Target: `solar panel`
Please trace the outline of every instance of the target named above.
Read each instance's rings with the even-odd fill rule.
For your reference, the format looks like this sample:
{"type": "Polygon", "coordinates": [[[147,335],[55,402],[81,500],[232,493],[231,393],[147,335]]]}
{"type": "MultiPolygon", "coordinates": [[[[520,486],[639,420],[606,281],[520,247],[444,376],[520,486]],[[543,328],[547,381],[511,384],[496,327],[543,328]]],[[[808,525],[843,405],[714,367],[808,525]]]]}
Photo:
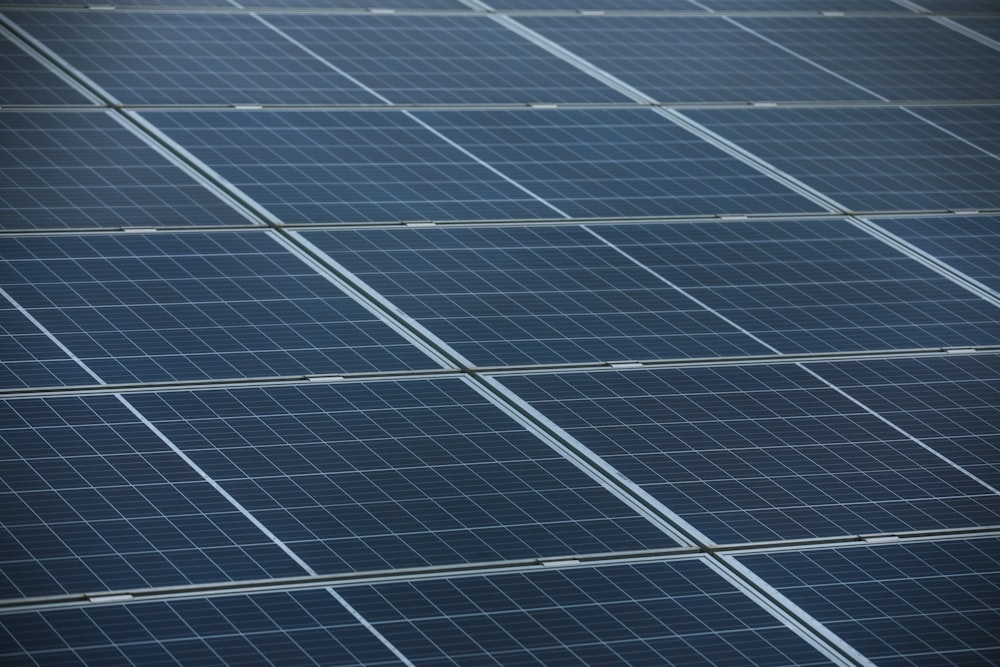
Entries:
{"type": "Polygon", "coordinates": [[[395,103],[449,103],[626,102],[626,97],[485,16],[376,15],[372,16],[290,14],[268,16],[267,21],[295,40],[334,64],[369,89],[395,103]]]}
{"type": "Polygon", "coordinates": [[[556,570],[383,584],[342,589],[342,595],[415,665],[691,665],[695,664],[770,665],[807,665],[830,664],[828,659],[699,560],[689,560],[602,567],[578,567],[556,570]]]}
{"type": "Polygon", "coordinates": [[[373,634],[326,590],[298,591],[150,602],[126,605],[110,604],[36,612],[21,612],[0,617],[0,657],[10,664],[108,665],[117,664],[279,665],[314,664],[318,660],[344,667],[405,665],[373,634]]]}
{"type": "Polygon", "coordinates": [[[901,108],[884,108],[699,110],[685,111],[686,115],[848,207],[860,211],[894,210],[903,211],[1000,207],[1000,161],[901,108]]]}
{"type": "Polygon", "coordinates": [[[950,357],[844,362],[816,368],[823,376],[927,445],[995,488],[1000,488],[1000,359],[993,355],[950,357]]]}
{"type": "Polygon", "coordinates": [[[916,109],[915,113],[925,120],[938,126],[988,153],[995,155],[1000,152],[1000,114],[995,107],[947,107],[937,108],[933,107],[916,109]]]}
{"type": "Polygon", "coordinates": [[[31,105],[89,105],[94,104],[85,95],[61,78],[44,64],[25,51],[7,37],[4,33],[0,31],[0,106],[31,105]]]}
{"type": "Polygon", "coordinates": [[[84,385],[93,383],[93,377],[55,343],[47,337],[26,317],[21,313],[4,297],[0,302],[0,367],[0,388],[48,387],[62,385],[84,385]]]}
{"type": "Polygon", "coordinates": [[[96,83],[119,102],[129,104],[330,104],[377,103],[377,98],[357,86],[323,62],[287,40],[252,15],[219,13],[11,11],[6,16],[96,83]]]}
{"type": "Polygon", "coordinates": [[[0,534],[0,599],[302,575],[303,570],[113,396],[80,396],[0,401],[3,480],[0,497],[5,516],[0,534]]]}
{"type": "Polygon", "coordinates": [[[106,112],[2,111],[0,118],[0,227],[7,230],[50,230],[143,227],[249,225],[253,221],[233,208],[106,112]]]}
{"type": "Polygon", "coordinates": [[[217,233],[115,235],[3,238],[3,285],[11,296],[99,376],[108,383],[173,381],[437,368],[437,364],[324,277],[264,233],[217,233]]]}
{"type": "Polygon", "coordinates": [[[920,249],[995,290],[1000,291],[1000,220],[994,215],[970,218],[942,218],[878,220],[878,225],[915,245],[920,249]]]}
{"type": "Polygon", "coordinates": [[[823,221],[741,222],[602,227],[595,230],[601,237],[681,289],[709,309],[721,315],[779,353],[792,353],[916,348],[1000,343],[1000,311],[971,292],[884,244],[874,242],[870,235],[841,220],[823,221]]]}
{"type": "Polygon", "coordinates": [[[1000,520],[1000,495],[922,447],[803,368],[792,365],[757,365],[696,368],[498,376],[497,380],[715,543],[735,543],[996,525],[1000,520]]]}
{"type": "Polygon", "coordinates": [[[1000,68],[1000,53],[940,24],[921,18],[903,20],[873,17],[814,18],[741,18],[740,23],[783,45],[878,95],[895,100],[931,99],[979,99],[1000,97],[1000,80],[994,75],[1000,68]]]}
{"type": "Polygon", "coordinates": [[[533,435],[463,381],[452,378],[185,392],[133,395],[129,399],[148,420],[311,567],[320,573],[416,567],[676,547],[677,542],[533,435]]]}
{"type": "Polygon", "coordinates": [[[547,17],[519,17],[519,21],[653,98],[666,102],[708,102],[760,100],[847,100],[872,99],[872,95],[817,68],[721,18],[701,17],[608,17],[551,16],[547,17]]]}
{"type": "Polygon", "coordinates": [[[1000,543],[994,538],[903,544],[738,556],[738,560],[752,570],[879,665],[995,665],[1000,656],[995,628],[1000,627],[1000,543]]]}
{"type": "Polygon", "coordinates": [[[906,12],[904,8],[892,0],[698,0],[698,4],[714,10],[735,11],[812,11],[816,12],[833,11],[881,11],[906,12]]]}
{"type": "MultiPolygon", "coordinates": [[[[1000,42],[1000,18],[980,18],[970,19],[972,18],[958,21],[960,25],[973,30],[982,35],[992,40],[1000,42]]],[[[996,5],[992,6],[995,12],[997,9],[996,5]]]]}
{"type": "Polygon", "coordinates": [[[506,227],[474,229],[368,230],[353,232],[307,232],[304,237],[478,366],[595,362],[616,360],[765,354],[768,349],[695,303],[580,227],[506,227]]]}
{"type": "Polygon", "coordinates": [[[401,220],[464,220],[559,217],[557,212],[494,170],[418,122],[412,114],[396,112],[143,112],[143,116],[286,224],[344,222],[393,222],[401,220]]]}

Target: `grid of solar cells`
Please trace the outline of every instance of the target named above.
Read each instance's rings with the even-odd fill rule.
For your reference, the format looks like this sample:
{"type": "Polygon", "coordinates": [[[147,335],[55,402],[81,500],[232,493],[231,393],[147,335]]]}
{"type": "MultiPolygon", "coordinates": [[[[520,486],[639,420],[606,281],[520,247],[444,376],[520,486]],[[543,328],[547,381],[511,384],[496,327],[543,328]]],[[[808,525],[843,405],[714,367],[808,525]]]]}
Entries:
{"type": "Polygon", "coordinates": [[[559,217],[557,212],[416,121],[410,114],[395,112],[274,112],[245,113],[229,112],[146,112],[141,114],[283,222],[290,224],[342,222],[386,222],[404,220],[430,220],[534,219],[559,217]]]}
{"type": "Polygon", "coordinates": [[[913,436],[995,488],[1000,488],[1000,358],[992,355],[977,356],[847,362],[814,367],[820,374],[913,436]]]}
{"type": "Polygon", "coordinates": [[[519,17],[518,21],[645,93],[663,102],[737,102],[751,100],[841,100],[873,99],[872,95],[823,71],[721,18],[711,17],[691,17],[550,16],[546,17],[519,17]]]}
{"type": "Polygon", "coordinates": [[[927,10],[938,13],[961,12],[987,12],[996,13],[1000,10],[994,0],[914,0],[914,3],[927,10]]]}
{"type": "Polygon", "coordinates": [[[377,99],[298,46],[290,42],[249,14],[202,13],[13,11],[5,15],[123,104],[329,104],[378,103],[377,99]]]}
{"type": "Polygon", "coordinates": [[[1000,68],[1000,53],[953,30],[928,19],[917,17],[905,19],[870,17],[807,17],[803,18],[740,18],[740,23],[879,95],[894,100],[937,99],[994,99],[1000,97],[1000,79],[995,74],[1000,68]]]}
{"type": "Polygon", "coordinates": [[[686,115],[851,209],[859,211],[895,210],[902,211],[1000,207],[1000,161],[900,108],[784,109],[705,110],[684,111],[686,115]]]}
{"type": "Polygon", "coordinates": [[[978,33],[995,41],[1000,42],[1000,17],[996,18],[984,18],[964,19],[957,21],[960,25],[974,30],[978,33]]]}
{"type": "Polygon", "coordinates": [[[934,455],[800,367],[791,365],[752,366],[499,376],[497,380],[717,544],[997,525],[1000,520],[1000,495],[934,455]]]}
{"type": "Polygon", "coordinates": [[[537,112],[507,111],[458,111],[420,112],[416,115],[570,217],[618,217],[812,211],[822,210],[817,205],[651,111],[643,109],[615,110],[578,110],[562,109],[537,112]]]}
{"type": "Polygon", "coordinates": [[[678,561],[601,567],[572,568],[535,572],[383,584],[341,589],[342,595],[415,665],[466,665],[499,666],[550,665],[590,667],[594,665],[827,665],[829,660],[698,559],[678,561]]]}
{"type": "Polygon", "coordinates": [[[997,107],[989,106],[980,107],[933,107],[914,109],[915,113],[928,122],[935,124],[969,142],[995,157],[1000,154],[1000,111],[997,107]]]}
{"type": "Polygon", "coordinates": [[[815,12],[832,11],[882,11],[903,12],[907,10],[891,0],[697,0],[697,4],[713,10],[732,11],[811,11],[815,12]]]}
{"type": "Polygon", "coordinates": [[[996,630],[1000,625],[1000,541],[994,538],[926,543],[904,544],[738,556],[739,560],[878,665],[950,665],[954,666],[995,665],[1000,659],[996,630]]]}
{"type": "Polygon", "coordinates": [[[475,364],[487,366],[766,354],[769,350],[693,302],[581,228],[560,226],[460,229],[368,230],[353,232],[306,232],[303,236],[475,364]]]}
{"type": "Polygon", "coordinates": [[[878,220],[878,225],[996,291],[1000,292],[1000,217],[985,216],[972,218],[939,218],[878,220]]]}
{"type": "Polygon", "coordinates": [[[41,230],[140,227],[248,225],[253,222],[238,212],[105,112],[84,112],[2,111],[0,118],[0,228],[8,230],[29,229],[41,230]]]}
{"type": "Polygon", "coordinates": [[[431,368],[439,366],[312,268],[263,233],[191,233],[182,234],[9,237],[2,240],[2,282],[9,295],[108,383],[217,379],[431,368]]]}
{"type": "Polygon", "coordinates": [[[21,105],[88,105],[93,104],[88,98],[57,75],[43,63],[32,56],[0,32],[0,106],[21,105]]]}
{"type": "Polygon", "coordinates": [[[36,612],[23,612],[0,616],[0,658],[8,664],[84,665],[272,665],[276,666],[328,664],[346,667],[404,665],[382,642],[359,622],[326,590],[298,591],[161,601],[127,605],[111,604],[36,612]]]}
{"type": "Polygon", "coordinates": [[[683,11],[696,11],[700,8],[688,0],[487,0],[486,4],[495,9],[502,10],[555,10],[559,11],[582,10],[611,10],[644,11],[676,10],[683,11]]]}
{"type": "Polygon", "coordinates": [[[872,242],[871,236],[843,220],[817,221],[748,222],[598,227],[593,228],[600,236],[685,291],[708,308],[740,326],[779,353],[883,350],[1000,343],[1000,310],[964,288],[884,244],[872,242]]]}
{"type": "Polygon", "coordinates": [[[396,103],[460,103],[627,102],[623,95],[487,17],[480,15],[426,16],[418,15],[345,15],[290,14],[266,16],[266,20],[295,40],[326,59],[370,89],[396,103]]]}
{"type": "Polygon", "coordinates": [[[15,388],[84,385],[93,384],[93,377],[45,335],[26,317],[10,304],[5,297],[0,302],[0,369],[0,388],[15,388]]]}
{"type": "Polygon", "coordinates": [[[436,379],[133,395],[130,400],[157,428],[316,571],[372,570],[676,547],[676,542],[538,439],[460,379],[436,379]]]}
{"type": "Polygon", "coordinates": [[[0,599],[14,598],[300,575],[303,570],[113,396],[80,396],[0,401],[0,464],[4,470],[0,496],[3,520],[0,530],[0,599]]]}

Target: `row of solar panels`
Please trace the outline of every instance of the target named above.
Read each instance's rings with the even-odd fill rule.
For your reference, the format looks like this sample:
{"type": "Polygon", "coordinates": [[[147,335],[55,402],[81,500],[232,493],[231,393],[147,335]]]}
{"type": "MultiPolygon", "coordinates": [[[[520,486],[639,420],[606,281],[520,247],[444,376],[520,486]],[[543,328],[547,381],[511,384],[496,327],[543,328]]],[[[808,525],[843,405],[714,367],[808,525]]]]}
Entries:
{"type": "MultiPolygon", "coordinates": [[[[997,100],[1000,96],[1000,18],[981,17],[952,20],[916,16],[908,19],[877,17],[698,17],[522,16],[515,18],[484,15],[357,15],[11,10],[3,14],[20,32],[102,89],[110,101],[130,105],[325,104],[352,105],[427,104],[626,103],[635,98],[612,88],[563,59],[564,48],[654,100],[664,103],[744,103],[751,101],[997,100]]],[[[24,73],[6,85],[4,104],[89,104],[88,98],[47,71],[13,44],[4,44],[8,77],[24,67],[24,73]],[[25,86],[23,79],[38,76],[37,83],[25,86]]]]}

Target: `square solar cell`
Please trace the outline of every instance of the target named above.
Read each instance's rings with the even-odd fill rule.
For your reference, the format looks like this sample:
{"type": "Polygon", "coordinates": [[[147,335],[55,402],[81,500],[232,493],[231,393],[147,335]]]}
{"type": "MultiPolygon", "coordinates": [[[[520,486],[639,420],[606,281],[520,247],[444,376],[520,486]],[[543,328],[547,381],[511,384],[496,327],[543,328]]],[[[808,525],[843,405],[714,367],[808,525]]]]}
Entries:
{"type": "Polygon", "coordinates": [[[1000,488],[1000,358],[992,355],[951,357],[847,362],[813,367],[816,371],[852,396],[964,469],[995,488],[1000,488]]]}
{"type": "Polygon", "coordinates": [[[546,17],[519,17],[518,21],[648,95],[663,102],[740,102],[750,100],[843,100],[873,99],[872,95],[788,53],[720,17],[630,17],[550,16],[546,17]]]}
{"type": "Polygon", "coordinates": [[[819,211],[820,207],[744,163],[732,157],[652,111],[644,109],[616,110],[560,110],[534,111],[421,112],[414,114],[454,141],[564,213],[566,217],[618,217],[819,211]]]}
{"type": "Polygon", "coordinates": [[[685,111],[685,115],[842,204],[856,211],[898,210],[902,211],[1000,207],[1000,161],[901,108],[786,109],[704,110],[685,111]]]}
{"type": "Polygon", "coordinates": [[[458,220],[559,218],[559,213],[466,152],[452,144],[404,112],[146,112],[141,115],[286,224],[382,222],[405,220],[458,220]]]}
{"type": "Polygon", "coordinates": [[[497,376],[498,381],[714,542],[720,544],[997,525],[1000,520],[1000,495],[930,452],[801,367],[793,365],[760,365],[512,376],[497,376]]]}
{"type": "Polygon", "coordinates": [[[177,455],[114,396],[80,396],[0,401],[0,572],[0,599],[202,583],[306,574],[288,556],[177,455]]]}
{"type": "Polygon", "coordinates": [[[29,229],[48,230],[99,228],[237,225],[250,225],[252,221],[227,204],[106,112],[24,112],[0,111],[0,228],[7,230],[29,229]]]}
{"type": "Polygon", "coordinates": [[[1000,97],[1000,53],[957,32],[928,19],[916,17],[906,20],[876,17],[806,17],[802,18],[740,18],[739,23],[780,44],[882,97],[894,100],[937,99],[991,99],[1000,97]]]}
{"type": "Polygon", "coordinates": [[[842,220],[832,221],[750,222],[594,227],[593,231],[712,310],[759,339],[774,352],[789,353],[928,348],[1000,343],[1000,310],[980,297],[842,220]]]}
{"type": "Polygon", "coordinates": [[[913,244],[917,247],[996,291],[1000,293],[1000,217],[993,216],[962,218],[937,218],[877,220],[879,226],[913,244]]]}
{"type": "Polygon", "coordinates": [[[986,666],[1000,663],[1000,646],[997,642],[997,629],[1000,625],[1000,542],[996,537],[977,539],[784,552],[740,556],[736,558],[879,666],[986,666]]]}
{"type": "Polygon", "coordinates": [[[698,559],[633,565],[587,567],[349,587],[340,593],[415,665],[539,666],[710,665],[828,665],[830,660],[698,559]]]}
{"type": "Polygon", "coordinates": [[[439,366],[323,276],[274,241],[268,233],[209,234],[202,233],[113,236],[6,237],[3,242],[2,282],[12,297],[107,383],[119,383],[217,379],[432,368],[439,366]]]}
{"type": "Polygon", "coordinates": [[[304,233],[304,237],[476,365],[483,366],[589,362],[640,359],[768,354],[769,349],[725,322],[581,228],[561,226],[458,229],[372,230],[304,233]]]}
{"type": "Polygon", "coordinates": [[[331,104],[376,103],[377,99],[295,44],[288,41],[251,15],[211,13],[12,11],[5,15],[123,104],[331,104]]]}
{"type": "Polygon", "coordinates": [[[342,667],[371,667],[404,665],[386,646],[325,589],[147,602],[125,605],[107,604],[74,608],[15,613],[0,617],[0,657],[6,664],[87,665],[197,665],[201,666],[258,665],[278,666],[327,664],[342,667]]]}
{"type": "Polygon", "coordinates": [[[37,326],[15,308],[5,297],[0,302],[0,369],[0,388],[43,387],[92,384],[95,380],[86,370],[39,330],[37,326]]]}
{"type": "Polygon", "coordinates": [[[458,379],[418,380],[133,395],[130,400],[161,431],[312,568],[321,573],[415,567],[674,547],[679,544],[541,441],[464,382],[458,379]]]}
{"type": "Polygon", "coordinates": [[[23,105],[93,105],[92,101],[40,61],[28,53],[0,32],[0,106],[23,105]]]}
{"type": "Polygon", "coordinates": [[[462,16],[289,14],[267,16],[266,21],[356,79],[361,85],[395,103],[440,103],[627,102],[625,96],[483,15],[462,16]]]}

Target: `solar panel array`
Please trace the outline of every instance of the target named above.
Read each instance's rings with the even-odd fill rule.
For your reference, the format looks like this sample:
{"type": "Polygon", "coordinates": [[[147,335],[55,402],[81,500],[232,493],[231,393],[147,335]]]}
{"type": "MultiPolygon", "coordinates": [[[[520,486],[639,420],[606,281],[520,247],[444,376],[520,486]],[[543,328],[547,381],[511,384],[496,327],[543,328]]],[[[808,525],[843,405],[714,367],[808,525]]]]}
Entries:
{"type": "Polygon", "coordinates": [[[0,14],[0,660],[5,664],[360,665],[988,665],[1000,660],[1000,52],[997,4],[975,0],[131,0],[106,6],[59,0],[0,0],[0,14]]]}

